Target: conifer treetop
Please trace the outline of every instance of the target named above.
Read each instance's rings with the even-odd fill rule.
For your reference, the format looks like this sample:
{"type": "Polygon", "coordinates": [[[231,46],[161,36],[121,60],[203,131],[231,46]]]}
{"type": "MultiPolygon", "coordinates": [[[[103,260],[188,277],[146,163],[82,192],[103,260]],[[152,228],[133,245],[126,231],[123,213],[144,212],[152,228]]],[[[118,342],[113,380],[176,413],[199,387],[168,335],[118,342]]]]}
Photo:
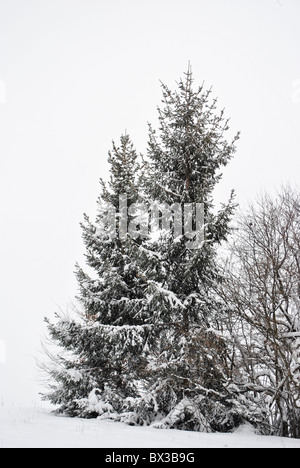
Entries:
{"type": "Polygon", "coordinates": [[[159,125],[159,132],[153,129],[153,125],[149,124],[149,140],[148,153],[151,169],[156,175],[157,181],[153,190],[155,197],[163,194],[164,201],[189,202],[200,202],[209,201],[214,188],[222,176],[220,171],[222,167],[226,166],[236,151],[235,143],[239,138],[239,132],[229,143],[226,137],[226,133],[229,129],[229,119],[225,119],[225,111],[217,112],[217,99],[211,99],[212,88],[205,91],[203,84],[194,91],[193,86],[193,75],[190,65],[184,79],[178,82],[178,89],[171,91],[167,85],[161,83],[163,95],[162,107],[158,107],[159,125]]]}
{"type": "Polygon", "coordinates": [[[108,153],[108,162],[110,166],[110,178],[107,185],[101,178],[100,181],[102,188],[101,200],[111,204],[118,208],[119,200],[120,195],[126,194],[131,202],[137,201],[138,184],[137,179],[140,168],[139,157],[128,133],[126,132],[120,136],[120,143],[118,147],[114,141],[112,141],[112,149],[108,153]]]}

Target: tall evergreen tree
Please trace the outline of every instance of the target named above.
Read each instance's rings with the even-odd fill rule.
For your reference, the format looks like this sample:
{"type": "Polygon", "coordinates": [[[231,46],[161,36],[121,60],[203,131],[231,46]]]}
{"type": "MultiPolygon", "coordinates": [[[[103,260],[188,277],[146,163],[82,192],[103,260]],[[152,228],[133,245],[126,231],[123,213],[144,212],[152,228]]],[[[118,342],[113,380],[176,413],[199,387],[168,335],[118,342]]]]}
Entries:
{"type": "Polygon", "coordinates": [[[83,237],[86,248],[86,261],[89,272],[84,271],[79,265],[75,266],[79,287],[80,319],[67,319],[61,316],[54,325],[47,320],[52,340],[66,352],[54,357],[55,366],[50,369],[51,378],[56,381],[46,399],[59,406],[59,411],[74,416],[89,417],[119,413],[126,409],[126,400],[138,396],[138,385],[144,365],[143,350],[147,343],[147,306],[143,295],[144,281],[139,278],[138,271],[133,253],[134,244],[140,241],[130,238],[125,232],[120,236],[121,224],[127,223],[126,219],[121,219],[119,203],[120,197],[126,197],[127,207],[139,201],[138,190],[139,165],[138,156],[128,135],[122,135],[119,148],[114,144],[108,158],[110,165],[111,176],[108,186],[101,180],[102,192],[98,202],[98,215],[94,224],[86,214],[82,225],[83,237]]]}
{"type": "Polygon", "coordinates": [[[159,236],[153,236],[143,247],[140,265],[147,284],[149,306],[151,313],[152,333],[156,335],[155,346],[149,359],[149,372],[148,389],[144,398],[147,411],[153,410],[153,417],[160,416],[159,426],[201,430],[228,430],[240,423],[247,412],[243,399],[230,380],[226,341],[222,333],[223,309],[216,295],[216,284],[222,280],[216,260],[218,246],[227,239],[230,229],[229,225],[235,208],[233,191],[228,202],[216,213],[214,209],[213,192],[222,175],[221,171],[234,155],[239,134],[234,137],[232,142],[227,141],[228,122],[223,112],[216,114],[216,100],[210,101],[211,91],[204,91],[202,86],[194,92],[192,73],[190,69],[183,80],[179,81],[179,90],[174,92],[162,84],[164,108],[159,109],[159,132],[150,125],[147,174],[145,185],[145,195],[150,204],[155,198],[163,210],[164,205],[181,207],[183,213],[187,208],[186,204],[202,203],[204,207],[205,229],[204,243],[196,249],[191,248],[186,230],[174,239],[174,216],[169,229],[162,230],[159,236]]]}

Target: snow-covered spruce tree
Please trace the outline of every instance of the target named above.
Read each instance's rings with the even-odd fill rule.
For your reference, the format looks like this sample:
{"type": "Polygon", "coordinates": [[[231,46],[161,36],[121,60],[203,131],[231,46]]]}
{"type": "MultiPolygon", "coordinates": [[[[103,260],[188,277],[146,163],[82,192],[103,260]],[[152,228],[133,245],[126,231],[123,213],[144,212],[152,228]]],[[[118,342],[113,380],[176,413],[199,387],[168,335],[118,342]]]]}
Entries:
{"type": "Polygon", "coordinates": [[[144,280],[139,277],[135,254],[137,245],[141,242],[140,237],[133,239],[127,236],[119,205],[120,196],[126,199],[127,207],[139,201],[138,190],[139,165],[137,154],[128,135],[123,135],[119,148],[114,144],[109,156],[111,176],[108,186],[101,180],[102,192],[98,202],[98,215],[94,225],[86,214],[82,225],[83,237],[86,248],[86,260],[89,272],[84,271],[80,266],[76,265],[76,273],[79,285],[79,315],[74,318],[59,317],[56,323],[47,322],[52,342],[58,345],[62,351],[53,357],[52,364],[48,370],[51,381],[51,391],[44,398],[59,406],[58,411],[72,416],[89,417],[105,416],[131,422],[132,413],[126,412],[132,399],[139,396],[139,387],[145,365],[144,350],[147,344],[148,333],[147,318],[147,305],[143,296],[144,280]]]}
{"type": "Polygon", "coordinates": [[[145,196],[150,206],[154,200],[158,203],[161,216],[165,206],[177,210],[181,207],[183,215],[183,225],[186,218],[187,204],[204,203],[205,236],[202,245],[192,249],[186,230],[174,238],[175,219],[157,235],[152,235],[140,250],[140,273],[147,285],[148,305],[151,312],[152,334],[156,336],[155,347],[149,360],[149,384],[138,410],[147,414],[153,411],[153,419],[159,415],[157,426],[191,430],[218,431],[227,431],[238,425],[244,420],[252,420],[254,416],[249,409],[249,402],[231,379],[230,359],[223,327],[225,310],[216,294],[216,286],[222,279],[217,267],[217,250],[221,243],[226,240],[230,230],[229,226],[235,207],[233,191],[228,202],[224,204],[217,213],[214,208],[213,192],[222,175],[221,171],[234,155],[239,133],[229,143],[225,137],[229,128],[223,112],[216,114],[216,100],[210,100],[211,91],[206,91],[201,87],[194,91],[192,74],[189,69],[184,79],[179,82],[178,90],[173,92],[163,84],[163,108],[159,109],[159,132],[150,126],[145,196]]]}

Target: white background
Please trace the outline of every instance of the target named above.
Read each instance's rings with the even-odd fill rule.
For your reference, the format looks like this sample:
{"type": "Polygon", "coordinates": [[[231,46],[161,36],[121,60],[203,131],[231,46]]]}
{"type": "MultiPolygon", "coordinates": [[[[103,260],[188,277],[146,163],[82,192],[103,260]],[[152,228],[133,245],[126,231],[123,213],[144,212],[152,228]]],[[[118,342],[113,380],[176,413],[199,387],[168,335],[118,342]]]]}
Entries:
{"type": "Polygon", "coordinates": [[[240,130],[242,134],[236,157],[225,170],[223,180],[216,193],[217,200],[226,201],[232,187],[242,207],[264,189],[272,192],[284,182],[297,183],[299,179],[300,121],[300,0],[0,0],[0,353],[0,397],[2,401],[29,402],[36,400],[41,387],[35,361],[39,354],[41,337],[45,333],[44,316],[51,316],[60,306],[63,310],[74,299],[77,287],[73,272],[75,261],[84,264],[80,225],[83,211],[94,217],[99,188],[98,179],[107,176],[107,155],[112,139],[117,140],[126,129],[140,152],[146,151],[147,122],[157,123],[156,107],[161,101],[160,79],[173,89],[191,61],[196,85],[213,86],[213,96],[219,98],[219,105],[231,119],[232,134],[240,130]]]}

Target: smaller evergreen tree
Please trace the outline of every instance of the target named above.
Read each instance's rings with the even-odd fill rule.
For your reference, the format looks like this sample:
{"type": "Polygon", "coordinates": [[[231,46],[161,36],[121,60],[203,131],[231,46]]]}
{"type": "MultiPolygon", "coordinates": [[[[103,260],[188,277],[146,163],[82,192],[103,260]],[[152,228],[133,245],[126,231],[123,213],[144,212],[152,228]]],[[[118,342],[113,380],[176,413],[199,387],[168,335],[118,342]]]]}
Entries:
{"type": "MultiPolygon", "coordinates": [[[[136,248],[141,241],[140,236],[134,239],[127,235],[123,225],[128,221],[121,218],[119,203],[121,197],[125,197],[128,207],[139,201],[138,188],[139,163],[138,156],[128,135],[122,135],[119,148],[113,142],[113,149],[109,153],[109,159],[111,176],[108,186],[101,180],[102,191],[98,203],[98,215],[94,224],[86,214],[82,225],[83,237],[86,248],[86,261],[89,273],[76,264],[76,274],[79,286],[80,318],[59,317],[56,323],[47,322],[52,341],[59,345],[63,352],[54,358],[55,366],[50,369],[51,379],[56,382],[44,398],[59,406],[59,411],[73,416],[90,417],[106,414],[117,416],[129,407],[130,399],[137,397],[145,363],[144,353],[147,343],[149,333],[147,305],[144,295],[144,280],[139,277],[136,254],[136,248]],[[121,236],[121,228],[125,231],[121,236]]],[[[130,421],[131,414],[125,416],[130,421]]]]}

